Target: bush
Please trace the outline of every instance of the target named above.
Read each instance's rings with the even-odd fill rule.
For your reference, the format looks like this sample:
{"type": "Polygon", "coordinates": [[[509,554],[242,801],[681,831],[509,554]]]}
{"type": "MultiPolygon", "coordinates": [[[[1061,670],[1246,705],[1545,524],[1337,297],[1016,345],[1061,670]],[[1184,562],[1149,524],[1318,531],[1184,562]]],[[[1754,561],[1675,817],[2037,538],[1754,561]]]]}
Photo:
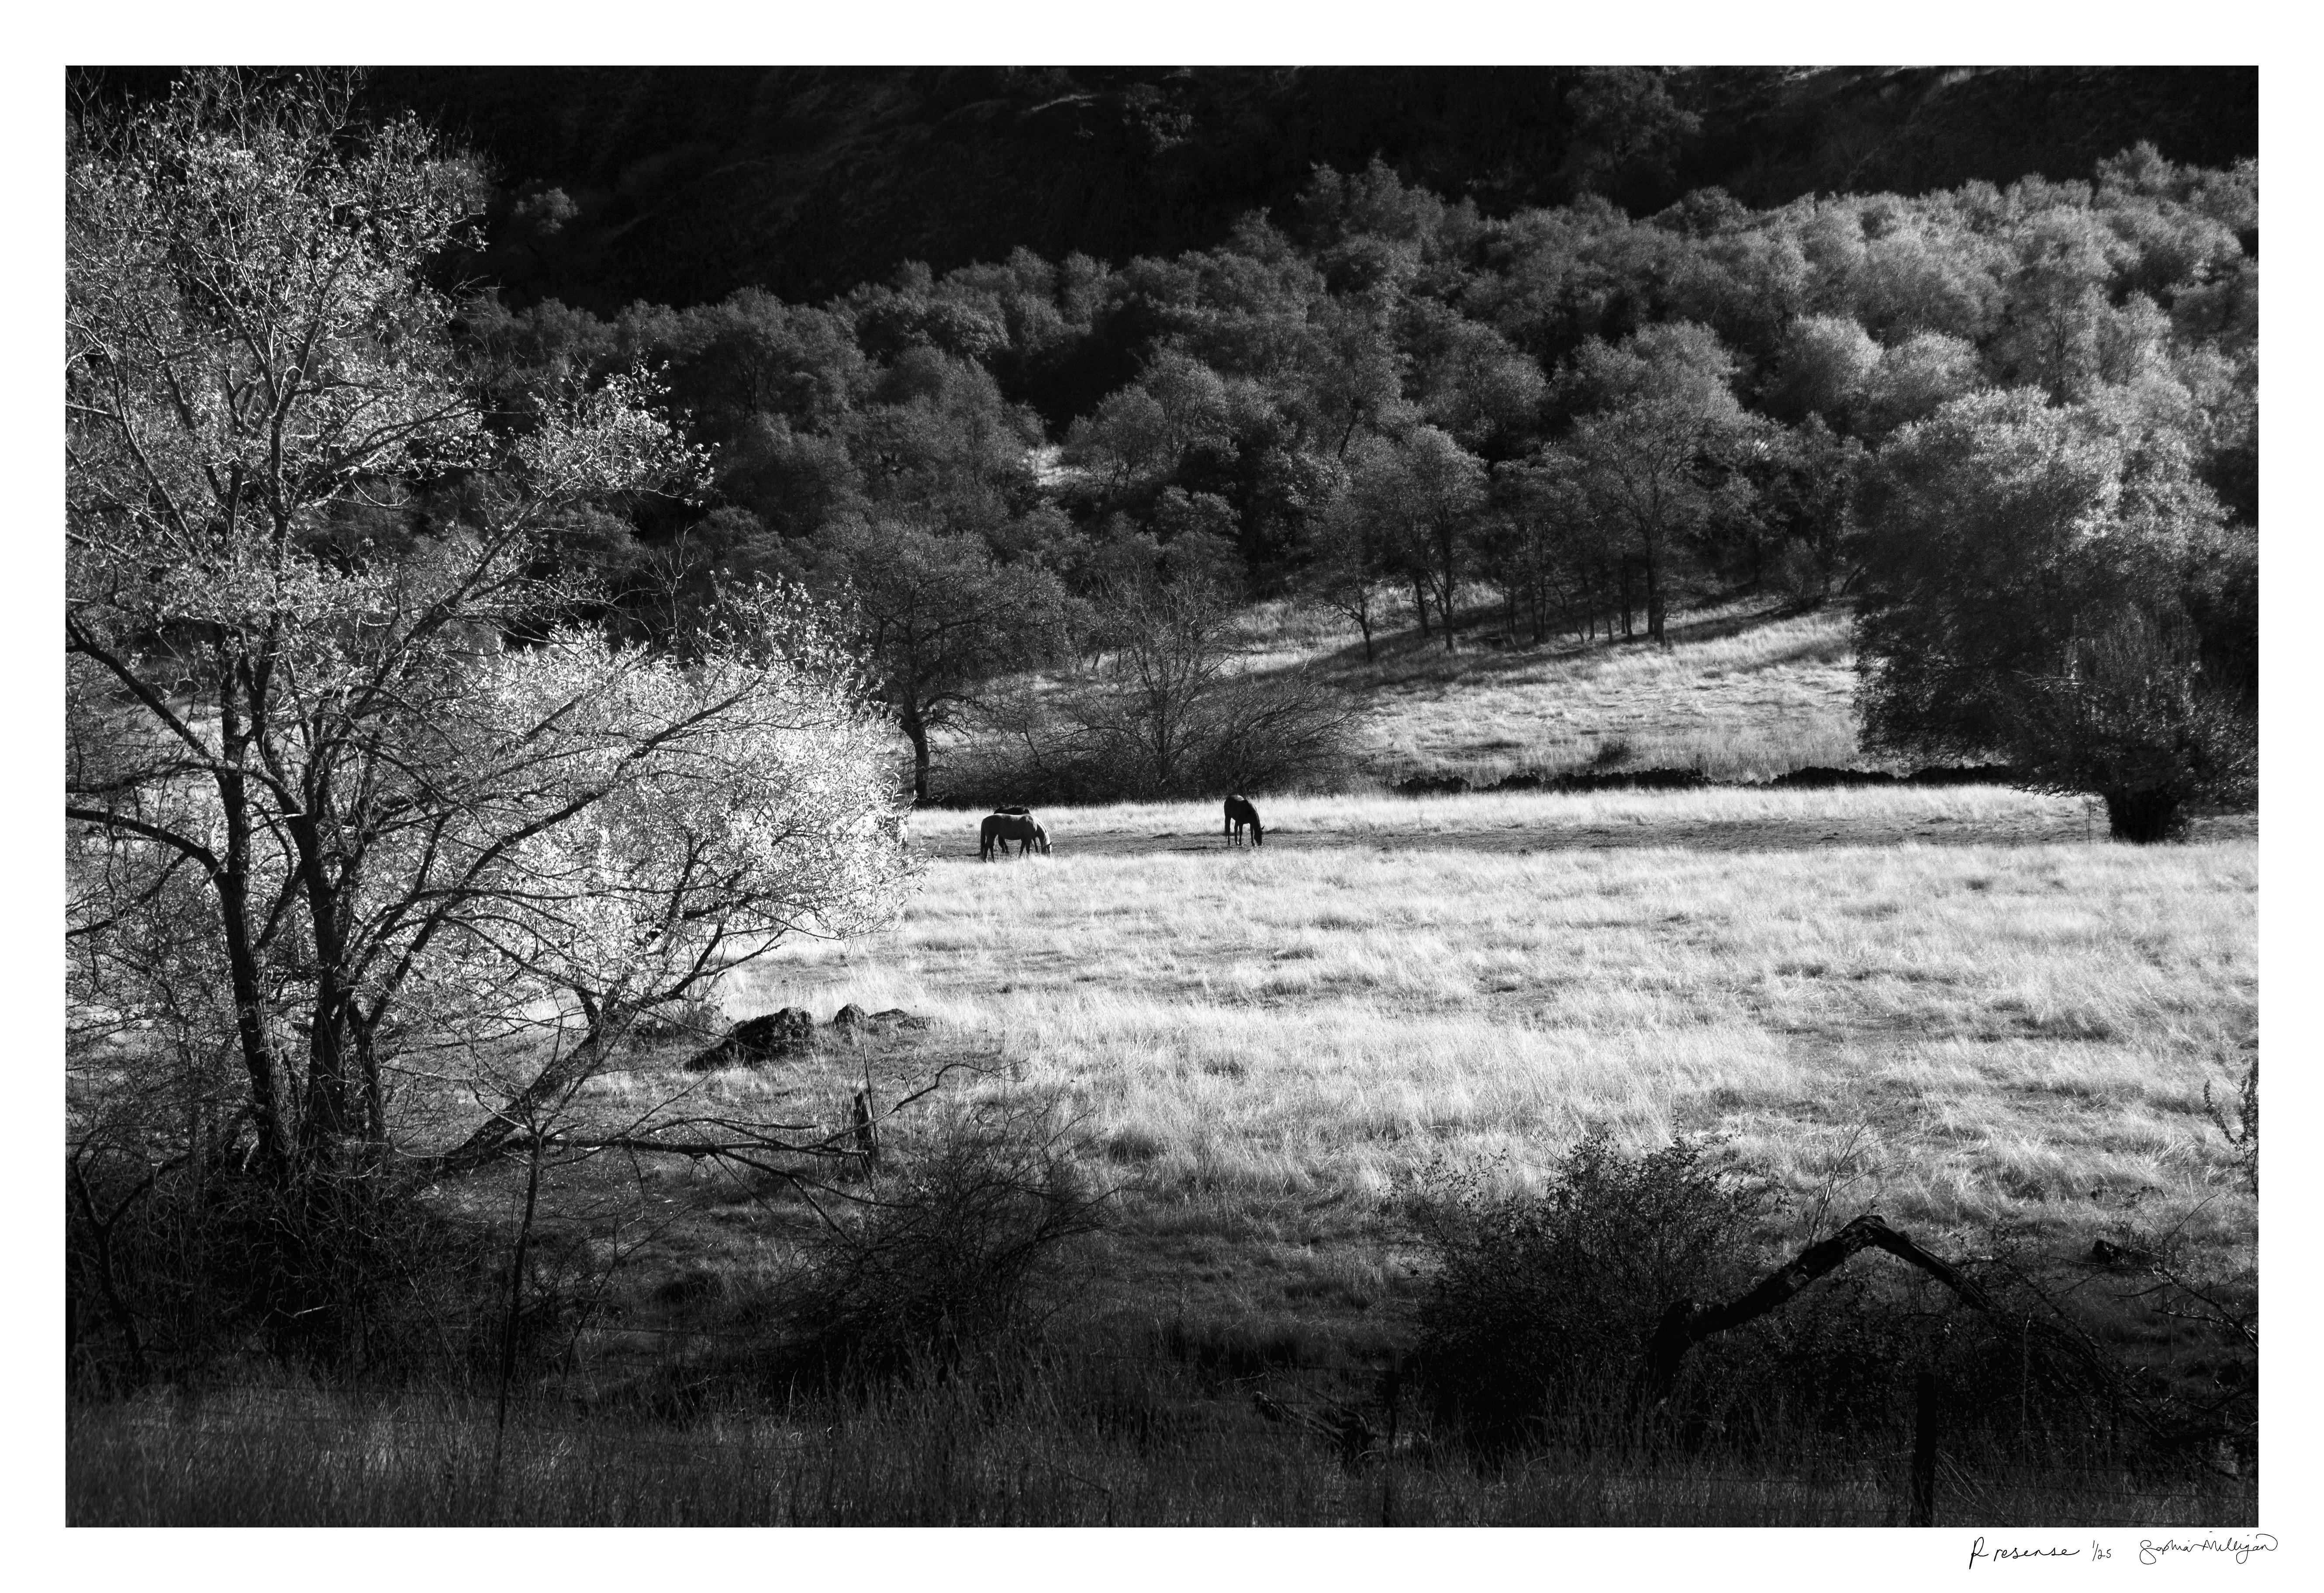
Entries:
{"type": "MultiPolygon", "coordinates": [[[[482,1225],[450,1216],[383,1174],[354,1174],[286,1188],[231,1165],[198,1169],[182,1162],[154,1174],[129,1157],[83,1155],[68,1165],[68,1377],[83,1388],[184,1377],[252,1352],[333,1374],[375,1377],[495,1366],[506,1324],[508,1248],[482,1225]]],[[[536,1312],[519,1329],[540,1325],[536,1312]]]]}
{"type": "Polygon", "coordinates": [[[2233,1398],[2254,1381],[2238,1358],[2238,1335],[2251,1327],[2232,1286],[2207,1286],[2156,1305],[2152,1278],[2113,1304],[2087,1295],[2087,1269],[2056,1283],[2006,1256],[1972,1267],[1984,1303],[1973,1306],[1929,1279],[1863,1256],[1775,1311],[1701,1343],[1665,1402],[1639,1399],[1646,1345],[1665,1310],[1682,1298],[1702,1304],[1735,1298],[1778,1264],[1753,1233],[1770,1209],[1764,1186],[1705,1142],[1681,1140],[1643,1157],[1623,1158],[1596,1134],[1573,1147],[1538,1196],[1488,1197],[1475,1176],[1454,1181],[1423,1208],[1422,1233],[1440,1265],[1414,1356],[1422,1387],[1438,1420],[1486,1454],[1556,1447],[1600,1452],[1714,1444],[1730,1456],[1778,1453],[1794,1460],[1831,1444],[1844,1456],[1898,1452],[1914,1432],[1915,1376],[1934,1374],[1945,1451],[1961,1461],[2181,1469],[2185,1444],[2226,1434],[2247,1447],[2251,1424],[2216,1399],[2203,1408],[2172,1381],[2126,1367],[2107,1343],[2126,1334],[2150,1344],[2171,1334],[2156,1313],[2202,1324],[2203,1353],[2238,1370],[2233,1398]]]}
{"type": "Polygon", "coordinates": [[[1568,1153],[1540,1195],[1488,1195],[1478,1174],[1449,1179],[1421,1208],[1422,1238],[1439,1265],[1431,1294],[1422,1308],[1416,1357],[1423,1386],[1435,1412],[1486,1448],[1502,1448],[1556,1434],[1575,1438],[1622,1417],[1655,1321],[1674,1299],[1719,1296],[1746,1281],[1755,1252],[1747,1241],[1767,1202],[1711,1142],[1682,1139],[1635,1160],[1617,1154],[1602,1131],[1585,1137],[1568,1153]]]}
{"type": "Polygon", "coordinates": [[[888,1187],[878,1189],[860,1223],[826,1231],[811,1253],[807,1267],[776,1311],[783,1341],[773,1360],[777,1381],[862,1386],[896,1379],[918,1368],[947,1368],[970,1351],[1019,1347],[1056,1303],[1071,1241],[1101,1228],[1106,1192],[1093,1188],[1080,1168],[1076,1132],[1046,1103],[1000,1102],[955,1113],[888,1187]]]}

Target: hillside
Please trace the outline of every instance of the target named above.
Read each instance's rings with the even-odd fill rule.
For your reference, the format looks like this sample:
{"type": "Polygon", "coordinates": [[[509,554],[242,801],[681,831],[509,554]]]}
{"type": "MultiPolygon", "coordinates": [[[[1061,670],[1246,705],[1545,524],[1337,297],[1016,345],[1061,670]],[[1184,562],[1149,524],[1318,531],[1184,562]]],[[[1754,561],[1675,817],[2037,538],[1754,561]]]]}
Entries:
{"type": "Polygon", "coordinates": [[[1408,181],[1476,201],[1489,215],[1599,191],[1637,216],[1713,184],[1759,207],[1814,192],[1927,191],[1969,180],[2084,177],[2096,161],[2146,139],[2172,160],[2218,167],[2257,152],[2255,68],[1692,68],[1661,71],[1617,106],[1577,102],[1572,68],[1084,69],[448,68],[383,69],[372,90],[384,105],[411,106],[475,144],[495,168],[500,196],[486,272],[521,300],[546,295],[605,311],[640,298],[684,307],[759,284],[791,299],[821,299],[918,259],[940,272],[1026,248],[1053,260],[1075,251],[1110,261],[1211,246],[1254,207],[1286,212],[1316,164],[1355,170],[1378,155],[1408,181]]]}
{"type": "Polygon", "coordinates": [[[1365,773],[1386,781],[1453,774],[1483,787],[1511,774],[1697,767],[1715,780],[1759,779],[1803,767],[1861,765],[1854,714],[1856,676],[1849,610],[1840,604],[1801,613],[1767,597],[1711,602],[1673,622],[1670,647],[1567,639],[1537,648],[1507,646],[1490,633],[1472,634],[1451,655],[1409,632],[1385,640],[1376,663],[1365,664],[1360,645],[1324,616],[1260,604],[1245,620],[1246,660],[1255,668],[1309,667],[1333,678],[1365,704],[1360,762],[1365,773]]]}

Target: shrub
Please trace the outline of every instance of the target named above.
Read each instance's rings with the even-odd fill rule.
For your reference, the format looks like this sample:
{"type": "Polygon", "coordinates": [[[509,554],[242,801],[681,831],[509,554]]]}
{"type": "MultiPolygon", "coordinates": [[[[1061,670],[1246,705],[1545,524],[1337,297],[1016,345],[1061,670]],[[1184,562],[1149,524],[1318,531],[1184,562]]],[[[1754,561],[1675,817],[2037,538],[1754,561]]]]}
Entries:
{"type": "Polygon", "coordinates": [[[1072,1240],[1100,1229],[1107,1192],[1094,1188],[1081,1169],[1077,1131],[1045,1102],[1005,1101],[959,1110],[889,1185],[875,1192],[862,1221],[827,1231],[813,1248],[806,1270],[776,1312],[784,1338],[773,1361],[778,1381],[862,1385],[893,1380],[918,1367],[949,1367],[966,1352],[1019,1346],[1056,1304],[1072,1240]]]}
{"type": "Polygon", "coordinates": [[[127,1157],[81,1155],[68,1165],[68,1376],[84,1387],[185,1377],[252,1351],[328,1373],[374,1377],[493,1365],[506,1324],[508,1250],[484,1226],[450,1215],[383,1174],[353,1174],[283,1189],[249,1169],[177,1164],[152,1174],[127,1157]]]}
{"type": "Polygon", "coordinates": [[[1505,1447],[1556,1432],[1575,1437],[1621,1415],[1655,1321],[1672,1300],[1718,1296],[1746,1279],[1754,1250],[1746,1241],[1766,1204],[1762,1193],[1712,1142],[1681,1139],[1639,1158],[1623,1157],[1601,1131],[1583,1138],[1563,1158],[1545,1190],[1536,1195],[1490,1196],[1476,1174],[1448,1179],[1421,1207],[1422,1238],[1439,1265],[1431,1294],[1422,1308],[1416,1357],[1425,1394],[1436,1412],[1487,1448],[1505,1447]]]}

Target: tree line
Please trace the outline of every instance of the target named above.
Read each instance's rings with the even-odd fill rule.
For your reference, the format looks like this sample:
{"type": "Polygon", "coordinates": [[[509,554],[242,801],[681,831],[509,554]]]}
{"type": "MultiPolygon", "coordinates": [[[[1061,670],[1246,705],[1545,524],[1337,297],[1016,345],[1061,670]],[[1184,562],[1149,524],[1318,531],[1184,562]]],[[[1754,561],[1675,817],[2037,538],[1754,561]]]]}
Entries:
{"type": "Polygon", "coordinates": [[[503,405],[521,413],[537,383],[656,370],[712,464],[708,493],[604,521],[568,547],[624,592],[623,616],[645,628],[730,581],[776,573],[855,594],[929,796],[927,737],[1012,667],[1102,654],[1103,609],[1160,585],[1295,594],[1343,614],[1369,657],[1391,614],[1447,649],[1480,622],[1527,643],[1563,631],[1663,639],[1674,596],[1714,585],[1858,598],[1874,660],[1909,644],[1880,614],[1969,601],[2017,648],[1941,662],[1925,624],[1909,640],[1914,661],[1868,676],[1868,723],[1878,745],[1993,755],[2034,734],[2016,708],[1942,726],[1904,704],[1914,668],[2019,676],[2091,646],[2131,587],[2157,644],[2204,664],[2207,695],[2255,690],[2257,169],[2190,170],[2141,146],[2101,163],[2089,180],[1980,183],[1925,196],[1826,195],[1754,211],[1713,189],[1639,218],[1597,198],[1492,217],[1404,182],[1385,167],[1316,173],[1286,216],[1249,215],[1218,247],[1116,264],[1028,253],[937,276],[918,266],[813,306],[752,290],[686,310],[641,303],[605,319],[549,301],[512,312],[488,298],[466,307],[460,330],[503,405]],[[1900,483],[1947,426],[2009,433],[1992,446],[2107,456],[2083,493],[1988,505],[1989,524],[1915,520],[1900,483]],[[2124,548],[2174,547],[2125,578],[2004,621],[1980,579],[2024,595],[2050,579],[2018,533],[2024,513],[2109,566],[2124,548]]]}

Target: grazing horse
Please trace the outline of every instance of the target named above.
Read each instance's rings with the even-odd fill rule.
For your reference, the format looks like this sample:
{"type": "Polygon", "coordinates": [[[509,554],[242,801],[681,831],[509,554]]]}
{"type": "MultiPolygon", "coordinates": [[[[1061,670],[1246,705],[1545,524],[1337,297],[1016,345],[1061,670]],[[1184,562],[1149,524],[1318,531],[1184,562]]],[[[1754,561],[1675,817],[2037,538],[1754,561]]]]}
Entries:
{"type": "Polygon", "coordinates": [[[1008,842],[1018,841],[1019,857],[1035,847],[1044,855],[1049,854],[1050,847],[1045,828],[1028,814],[1013,814],[1000,812],[987,816],[982,823],[980,832],[980,859],[990,861],[997,842],[1002,856],[1008,855],[1008,842]]]}
{"type": "Polygon", "coordinates": [[[1230,796],[1225,801],[1223,834],[1234,840],[1240,840],[1246,824],[1250,832],[1251,845],[1263,845],[1263,827],[1255,806],[1245,797],[1238,794],[1230,796]]]}

